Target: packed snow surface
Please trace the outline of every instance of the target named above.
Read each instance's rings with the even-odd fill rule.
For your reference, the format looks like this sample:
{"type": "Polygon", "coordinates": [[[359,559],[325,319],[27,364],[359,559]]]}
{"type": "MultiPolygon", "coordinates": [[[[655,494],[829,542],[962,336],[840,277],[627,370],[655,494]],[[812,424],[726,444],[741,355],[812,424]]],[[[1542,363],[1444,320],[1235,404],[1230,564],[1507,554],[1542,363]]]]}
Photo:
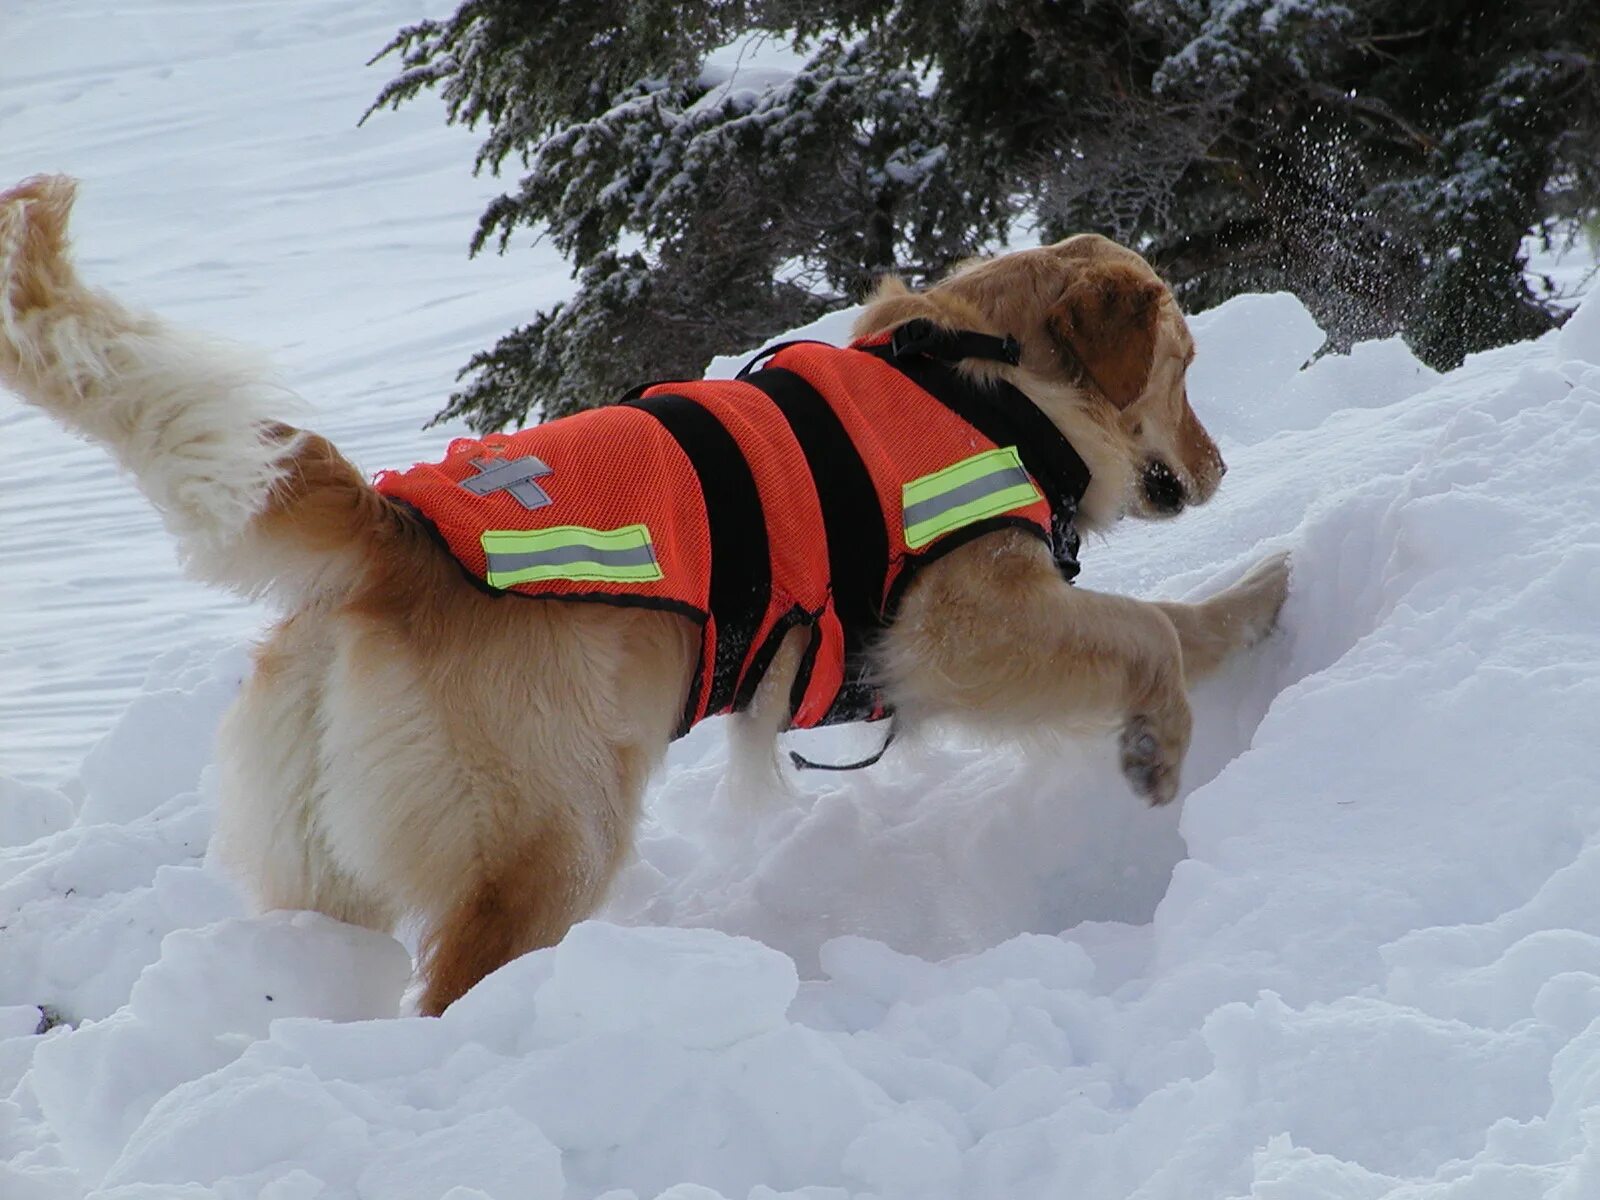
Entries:
{"type": "MultiPolygon", "coordinates": [[[[1197,731],[1181,805],[1151,812],[1130,797],[1102,740],[1031,754],[936,733],[846,777],[791,776],[788,795],[731,794],[715,721],[675,745],[651,790],[638,853],[601,917],[489,978],[438,1021],[406,1016],[410,961],[402,942],[304,913],[254,917],[205,855],[213,809],[209,735],[247,666],[245,636],[263,617],[180,581],[159,525],[103,456],[0,397],[0,569],[5,589],[0,802],[0,1196],[7,1200],[528,1200],[1012,1200],[1590,1200],[1600,1188],[1600,291],[1559,332],[1435,375],[1393,340],[1305,363],[1323,339],[1294,297],[1250,295],[1198,316],[1191,395],[1232,468],[1215,502],[1172,523],[1123,526],[1085,547],[1083,586],[1182,599],[1209,595],[1271,549],[1293,553],[1296,573],[1281,632],[1196,691],[1197,731]]],[[[383,76],[359,65],[419,4],[177,1],[137,9],[13,0],[3,18],[0,177],[61,168],[84,176],[79,253],[93,278],[172,317],[266,345],[312,404],[318,426],[371,468],[432,456],[442,434],[420,431],[467,353],[566,287],[560,265],[536,252],[468,264],[460,247],[490,183],[466,178],[471,136],[437,128],[425,108],[351,127],[383,76]]],[[[871,729],[796,737],[816,758],[872,746],[871,729]]]]}

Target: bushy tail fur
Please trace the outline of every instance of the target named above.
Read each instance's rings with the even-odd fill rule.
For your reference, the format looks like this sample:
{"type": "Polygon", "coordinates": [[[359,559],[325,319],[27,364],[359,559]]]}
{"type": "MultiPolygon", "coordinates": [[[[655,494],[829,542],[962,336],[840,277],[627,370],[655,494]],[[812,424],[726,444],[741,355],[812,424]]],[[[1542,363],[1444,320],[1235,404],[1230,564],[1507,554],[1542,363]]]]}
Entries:
{"type": "Polygon", "coordinates": [[[390,507],[328,442],[282,422],[299,407],[296,397],[274,382],[263,364],[237,347],[170,328],[152,315],[131,311],[109,296],[81,283],[69,258],[67,225],[76,187],[66,176],[38,176],[0,194],[0,382],[74,431],[107,447],[159,511],[191,573],[249,595],[273,594],[292,605],[321,590],[347,588],[359,569],[363,543],[394,517],[390,507]]]}

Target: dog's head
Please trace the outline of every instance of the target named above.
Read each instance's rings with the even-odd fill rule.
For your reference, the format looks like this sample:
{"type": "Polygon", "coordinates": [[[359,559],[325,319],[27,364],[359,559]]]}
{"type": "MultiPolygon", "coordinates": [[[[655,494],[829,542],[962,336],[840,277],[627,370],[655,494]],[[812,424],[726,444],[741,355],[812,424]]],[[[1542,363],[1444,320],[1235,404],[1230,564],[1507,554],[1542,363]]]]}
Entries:
{"type": "Polygon", "coordinates": [[[1168,517],[1212,497],[1226,469],[1217,448],[1187,402],[1185,376],[1195,345],[1170,290],[1140,255],[1103,237],[1085,233],[1051,245],[966,264],[928,291],[913,295],[895,281],[885,281],[857,324],[857,334],[873,332],[922,315],[950,327],[972,327],[1017,338],[1022,348],[1021,365],[1011,378],[1063,428],[1097,477],[1119,481],[1108,516],[1168,517]]]}

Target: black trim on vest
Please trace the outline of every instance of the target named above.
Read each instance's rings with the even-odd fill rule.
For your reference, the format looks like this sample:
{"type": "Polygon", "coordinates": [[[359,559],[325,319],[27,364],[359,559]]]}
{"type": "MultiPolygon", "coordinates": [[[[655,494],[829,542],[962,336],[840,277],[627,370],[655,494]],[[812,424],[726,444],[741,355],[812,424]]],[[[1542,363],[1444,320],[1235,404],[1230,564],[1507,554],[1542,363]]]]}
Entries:
{"type": "Polygon", "coordinates": [[[872,477],[846,428],[825,398],[803,376],[783,367],[770,367],[747,377],[743,381],[767,395],[786,420],[803,453],[819,499],[825,534],[833,606],[844,630],[843,683],[821,722],[825,724],[861,719],[878,706],[878,688],[868,679],[870,637],[885,627],[883,608],[890,554],[886,520],[872,477]]]}
{"type": "Polygon", "coordinates": [[[1074,523],[1078,507],[1092,477],[1086,464],[1059,429],[1023,392],[1004,380],[987,386],[967,379],[944,363],[914,352],[896,357],[892,343],[858,349],[891,365],[998,446],[1016,445],[1025,469],[1043,490],[1051,512],[1051,548],[1063,577],[1069,581],[1079,573],[1077,558],[1080,542],[1074,523]]]}
{"type": "Polygon", "coordinates": [[[448,541],[432,520],[411,502],[384,494],[384,498],[405,516],[456,565],[462,576],[475,590],[493,599],[509,598],[566,603],[591,603],[622,608],[643,608],[670,613],[690,620],[699,628],[702,646],[695,663],[694,672],[687,695],[685,710],[671,736],[675,739],[684,736],[692,726],[703,682],[703,642],[709,627],[709,614],[698,607],[667,598],[607,593],[535,593],[492,587],[486,580],[472,572],[454,553],[448,541]]]}
{"type": "MultiPolygon", "coordinates": [[[[1003,515],[984,519],[962,527],[942,536],[925,551],[907,556],[902,560],[902,568],[888,597],[885,608],[886,621],[892,622],[898,615],[900,605],[908,588],[920,570],[964,545],[987,534],[1007,529],[1015,529],[1036,539],[1054,552],[1049,539],[1037,523],[1024,517],[1003,515]]],[[[1072,579],[1058,557],[1055,564],[1068,582],[1072,579]]],[[[1078,566],[1075,561],[1071,565],[1072,575],[1077,574],[1078,566]]]]}
{"type": "Polygon", "coordinates": [[[709,604],[716,640],[705,715],[720,713],[732,706],[740,674],[771,600],[771,566],[766,521],[753,474],[735,438],[712,412],[691,398],[668,393],[627,400],[626,405],[652,414],[685,453],[697,475],[706,509],[710,542],[709,604]]]}

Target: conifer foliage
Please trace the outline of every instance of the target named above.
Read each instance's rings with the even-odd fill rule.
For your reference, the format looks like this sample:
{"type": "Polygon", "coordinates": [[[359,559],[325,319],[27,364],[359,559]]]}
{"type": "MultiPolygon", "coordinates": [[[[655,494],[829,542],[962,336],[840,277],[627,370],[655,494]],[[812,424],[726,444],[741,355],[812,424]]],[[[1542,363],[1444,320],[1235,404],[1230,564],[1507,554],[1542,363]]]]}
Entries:
{"type": "Polygon", "coordinates": [[[374,110],[436,91],[450,120],[484,130],[476,166],[520,178],[482,214],[471,248],[510,249],[519,233],[547,235],[575,266],[578,292],[472,359],[446,412],[483,431],[605,402],[649,378],[694,377],[711,355],[748,346],[860,295],[875,276],[891,270],[918,282],[1003,239],[1097,230],[1142,249],[1195,308],[1243,290],[1290,289],[1303,297],[1337,344],[1399,330],[1434,365],[1550,327],[1558,315],[1526,282],[1524,236],[1600,205],[1600,3],[1568,0],[1037,0],[466,0],[453,16],[403,28],[386,49],[403,67],[372,105],[374,110]],[[707,67],[711,51],[758,36],[795,50],[795,71],[707,67]]]}

